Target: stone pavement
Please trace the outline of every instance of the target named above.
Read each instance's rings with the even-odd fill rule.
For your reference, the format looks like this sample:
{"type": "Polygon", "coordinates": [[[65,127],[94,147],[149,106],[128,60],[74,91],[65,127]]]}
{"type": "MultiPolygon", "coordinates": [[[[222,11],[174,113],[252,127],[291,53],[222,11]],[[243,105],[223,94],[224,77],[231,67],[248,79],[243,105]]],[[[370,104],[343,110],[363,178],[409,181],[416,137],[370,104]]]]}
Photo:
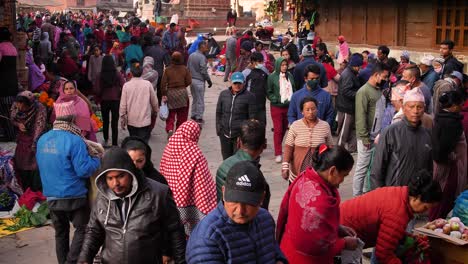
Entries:
{"type": "MultiPolygon", "coordinates": [[[[53,228],[48,226],[22,232],[6,237],[0,239],[0,263],[9,263],[24,264],[33,262],[40,263],[56,263],[54,233],[53,228]]],[[[211,174],[215,177],[217,168],[222,162],[219,139],[216,135],[215,128],[215,117],[216,105],[219,93],[223,90],[227,88],[229,84],[223,82],[222,77],[212,76],[213,84],[213,88],[206,88],[205,105],[206,103],[205,118],[205,122],[200,139],[199,144],[208,161],[211,174]]],[[[269,112],[269,106],[267,106],[268,111],[267,138],[268,146],[262,155],[261,162],[262,166],[261,168],[270,186],[272,195],[270,205],[270,211],[274,218],[277,218],[280,203],[288,185],[286,181],[281,178],[281,165],[274,162],[273,141],[273,134],[271,131],[272,124],[269,112]]],[[[149,143],[153,150],[152,161],[158,169],[163,150],[167,142],[167,135],[164,129],[164,122],[158,120],[149,143]]],[[[343,201],[352,197],[352,175],[349,175],[341,186],[340,191],[343,201]]],[[[129,132],[121,130],[119,132],[119,143],[129,132]]],[[[99,133],[98,138],[102,141],[102,134],[99,133]]]]}

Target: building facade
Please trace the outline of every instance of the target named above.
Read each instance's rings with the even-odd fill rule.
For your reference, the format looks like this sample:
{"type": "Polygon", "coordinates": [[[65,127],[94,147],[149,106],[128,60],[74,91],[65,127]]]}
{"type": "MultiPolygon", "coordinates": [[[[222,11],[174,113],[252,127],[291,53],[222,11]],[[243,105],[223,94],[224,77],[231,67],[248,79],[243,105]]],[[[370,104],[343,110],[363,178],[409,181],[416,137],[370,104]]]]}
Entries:
{"type": "Polygon", "coordinates": [[[363,0],[348,1],[344,0],[319,0],[319,7],[320,18],[316,30],[323,39],[328,41],[335,40],[337,36],[344,35],[349,43],[356,44],[397,46],[430,51],[438,48],[440,42],[449,38],[455,42],[455,49],[466,53],[468,49],[468,0],[440,0],[436,1],[426,0],[414,0],[404,1],[382,0],[377,1],[363,0]]]}

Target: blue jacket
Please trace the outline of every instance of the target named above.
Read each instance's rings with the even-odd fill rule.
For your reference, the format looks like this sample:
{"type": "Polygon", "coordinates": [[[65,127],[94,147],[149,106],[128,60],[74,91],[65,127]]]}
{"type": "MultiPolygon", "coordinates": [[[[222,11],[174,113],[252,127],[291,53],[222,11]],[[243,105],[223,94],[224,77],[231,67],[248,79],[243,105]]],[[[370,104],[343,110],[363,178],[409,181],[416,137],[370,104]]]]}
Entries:
{"type": "Polygon", "coordinates": [[[303,118],[301,107],[301,101],[307,96],[315,98],[318,102],[318,118],[325,121],[332,127],[334,120],[334,108],[333,108],[331,95],[326,91],[319,87],[311,92],[304,84],[303,88],[293,93],[289,106],[288,113],[288,121],[290,125],[295,121],[303,118]]]}
{"type": "Polygon", "coordinates": [[[136,59],[137,61],[142,62],[143,58],[143,53],[142,49],[140,45],[132,44],[130,45],[124,49],[125,56],[125,60],[127,64],[127,68],[130,68],[132,59],[136,59]]]}
{"type": "Polygon", "coordinates": [[[222,202],[220,202],[215,210],[209,213],[194,229],[189,239],[186,251],[186,260],[188,264],[199,263],[210,264],[223,263],[235,264],[239,263],[246,264],[254,264],[258,263],[267,264],[273,264],[277,261],[288,263],[285,257],[282,253],[275,239],[275,224],[273,219],[269,212],[261,208],[252,222],[245,225],[236,224],[229,218],[225,210],[222,202]]]}
{"type": "Polygon", "coordinates": [[[436,81],[439,80],[439,74],[435,72],[433,68],[431,66],[430,68],[426,73],[421,76],[421,81],[425,83],[428,88],[430,89],[431,93],[432,95],[433,93],[433,88],[436,81]]]}
{"type": "Polygon", "coordinates": [[[61,130],[51,130],[40,137],[37,144],[36,158],[43,188],[43,193],[49,200],[69,198],[79,198],[86,197],[88,190],[85,185],[88,179],[98,168],[100,164],[99,158],[91,157],[88,153],[87,147],[83,139],[67,131],[61,130]]]}
{"type": "Polygon", "coordinates": [[[328,80],[326,76],[326,71],[324,67],[321,63],[316,62],[313,57],[304,57],[304,58],[300,63],[296,64],[296,67],[294,68],[293,75],[295,82],[295,87],[299,88],[303,86],[305,82],[304,79],[304,72],[307,66],[313,64],[318,65],[320,68],[320,84],[319,82],[320,87],[327,87],[328,85],[328,80]]]}

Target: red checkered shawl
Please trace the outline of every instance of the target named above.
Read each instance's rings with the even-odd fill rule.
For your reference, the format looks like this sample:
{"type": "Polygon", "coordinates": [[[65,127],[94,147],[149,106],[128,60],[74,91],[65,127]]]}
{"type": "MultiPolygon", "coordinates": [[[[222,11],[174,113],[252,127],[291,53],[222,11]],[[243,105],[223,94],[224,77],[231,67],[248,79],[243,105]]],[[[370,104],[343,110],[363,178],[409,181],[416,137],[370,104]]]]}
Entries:
{"type": "Polygon", "coordinates": [[[214,181],[209,170],[207,161],[203,154],[197,145],[201,132],[199,125],[195,122],[190,120],[182,124],[170,138],[162,156],[160,167],[160,171],[166,178],[171,189],[174,194],[174,197],[177,207],[183,207],[194,206],[206,215],[216,207],[216,189],[214,181]]]}

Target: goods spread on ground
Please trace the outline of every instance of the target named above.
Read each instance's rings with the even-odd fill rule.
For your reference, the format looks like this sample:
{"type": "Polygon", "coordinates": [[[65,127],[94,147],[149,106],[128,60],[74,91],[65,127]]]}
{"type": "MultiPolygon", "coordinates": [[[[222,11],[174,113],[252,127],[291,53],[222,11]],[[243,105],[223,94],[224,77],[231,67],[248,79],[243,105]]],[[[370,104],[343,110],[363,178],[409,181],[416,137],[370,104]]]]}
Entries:
{"type": "Polygon", "coordinates": [[[423,227],[417,228],[415,230],[420,233],[433,237],[438,237],[457,245],[468,245],[468,228],[465,227],[464,223],[460,221],[459,217],[453,217],[448,220],[444,219],[437,219],[424,225],[423,227]]]}

